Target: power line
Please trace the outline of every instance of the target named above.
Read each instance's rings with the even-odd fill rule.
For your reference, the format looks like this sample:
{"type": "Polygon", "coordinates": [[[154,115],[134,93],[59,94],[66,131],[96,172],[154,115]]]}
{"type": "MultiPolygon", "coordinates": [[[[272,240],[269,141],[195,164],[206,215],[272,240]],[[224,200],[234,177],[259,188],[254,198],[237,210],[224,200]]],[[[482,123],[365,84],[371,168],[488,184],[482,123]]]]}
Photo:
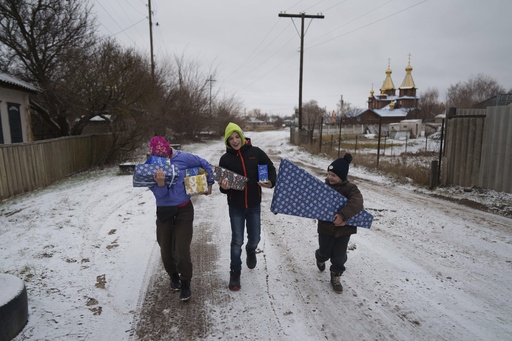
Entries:
{"type": "Polygon", "coordinates": [[[299,83],[299,104],[298,108],[299,120],[298,119],[299,130],[302,130],[302,94],[303,72],[303,65],[304,43],[304,18],[315,19],[324,19],[324,15],[308,15],[304,13],[294,14],[281,13],[277,16],[282,17],[297,18],[301,18],[301,33],[300,37],[301,41],[300,58],[299,83]]]}
{"type": "MultiPolygon", "coordinates": [[[[123,27],[110,12],[101,2],[100,0],[96,0],[95,3],[100,6],[103,11],[120,30],[114,33],[113,34],[112,30],[107,27],[104,23],[100,22],[100,25],[104,27],[110,34],[110,36],[117,36],[118,34],[126,32],[127,30],[136,26],[145,20],[147,19],[144,17],[135,23],[130,25],[127,27],[123,27]]],[[[127,38],[134,43],[136,43],[130,35],[126,34],[127,38]]],[[[132,8],[136,9],[136,7],[135,7],[128,2],[127,2],[132,8]]],[[[120,8],[124,9],[124,7],[120,5],[120,8]]]]}
{"type": "MultiPolygon", "coordinates": [[[[398,14],[408,10],[419,5],[428,1],[430,0],[424,0],[417,3],[407,7],[403,9],[392,13],[386,16],[374,21],[344,33],[311,46],[311,48],[317,47],[331,41],[361,30],[364,28],[371,26],[377,23],[387,19],[398,14]]],[[[375,9],[371,11],[361,16],[361,17],[364,16],[369,13],[373,12],[375,9]]],[[[359,16],[359,18],[353,20],[356,20],[360,18],[359,16]]]]}

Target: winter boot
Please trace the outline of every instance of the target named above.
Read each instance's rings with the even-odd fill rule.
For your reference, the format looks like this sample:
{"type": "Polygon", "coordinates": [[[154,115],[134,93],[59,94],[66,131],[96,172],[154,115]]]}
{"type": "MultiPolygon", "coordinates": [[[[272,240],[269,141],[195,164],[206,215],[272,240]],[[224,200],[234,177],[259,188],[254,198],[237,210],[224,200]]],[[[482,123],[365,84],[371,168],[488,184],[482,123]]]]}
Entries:
{"type": "Polygon", "coordinates": [[[190,280],[182,280],[181,283],[181,288],[180,299],[183,301],[187,301],[191,296],[190,284],[190,280]]]}
{"type": "Polygon", "coordinates": [[[342,293],[343,289],[342,284],[341,286],[340,280],[341,274],[338,274],[331,271],[331,284],[333,288],[334,291],[339,294],[342,293]]]}
{"type": "Polygon", "coordinates": [[[171,274],[170,278],[171,284],[170,282],[170,287],[172,291],[180,291],[181,287],[181,283],[180,281],[179,274],[178,273],[174,273],[172,274],[171,274]]]}
{"type": "Polygon", "coordinates": [[[325,269],[325,262],[321,262],[317,260],[316,263],[317,266],[320,271],[323,272],[325,269]]]}
{"type": "Polygon", "coordinates": [[[248,268],[250,269],[254,269],[257,263],[256,252],[254,251],[247,251],[247,256],[246,263],[248,268]]]}
{"type": "Polygon", "coordinates": [[[229,287],[229,290],[234,291],[238,291],[241,287],[240,280],[240,276],[241,272],[239,271],[231,270],[230,273],[230,279],[228,287],[229,287]]]}

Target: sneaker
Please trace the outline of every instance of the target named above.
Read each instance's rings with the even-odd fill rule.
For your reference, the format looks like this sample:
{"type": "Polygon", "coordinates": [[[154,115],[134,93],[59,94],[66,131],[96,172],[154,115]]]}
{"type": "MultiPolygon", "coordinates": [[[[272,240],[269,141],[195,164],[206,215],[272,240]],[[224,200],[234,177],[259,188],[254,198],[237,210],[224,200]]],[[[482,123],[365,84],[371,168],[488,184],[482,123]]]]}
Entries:
{"type": "Polygon", "coordinates": [[[342,293],[343,289],[342,284],[341,286],[340,280],[341,274],[337,274],[333,272],[331,272],[331,284],[333,288],[334,291],[339,294],[342,293]]]}
{"type": "Polygon", "coordinates": [[[236,291],[240,290],[241,286],[240,281],[240,276],[241,272],[239,271],[230,270],[230,279],[228,287],[230,288],[228,289],[232,291],[236,291]]]}
{"type": "Polygon", "coordinates": [[[181,288],[181,284],[180,280],[179,275],[178,273],[173,273],[170,277],[171,282],[170,283],[170,287],[172,291],[179,291],[181,288]]]}
{"type": "Polygon", "coordinates": [[[257,263],[256,252],[254,251],[250,252],[250,251],[247,252],[247,256],[246,263],[248,268],[250,269],[254,269],[257,263]]]}
{"type": "Polygon", "coordinates": [[[323,272],[325,269],[325,262],[319,262],[317,259],[316,264],[317,266],[320,271],[323,272]]]}
{"type": "Polygon", "coordinates": [[[184,280],[182,281],[181,282],[181,288],[180,299],[183,301],[187,301],[191,296],[190,284],[190,280],[184,280]]]}

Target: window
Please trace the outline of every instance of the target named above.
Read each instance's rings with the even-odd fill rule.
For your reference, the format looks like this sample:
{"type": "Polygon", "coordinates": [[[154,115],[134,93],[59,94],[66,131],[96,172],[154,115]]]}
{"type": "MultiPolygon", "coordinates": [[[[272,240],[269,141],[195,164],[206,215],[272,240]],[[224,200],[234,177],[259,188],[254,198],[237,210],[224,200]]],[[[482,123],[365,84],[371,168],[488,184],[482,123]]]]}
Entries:
{"type": "Polygon", "coordinates": [[[11,143],[16,143],[23,142],[23,138],[22,129],[20,109],[20,104],[12,103],[7,103],[8,111],[9,123],[11,135],[11,143]]]}

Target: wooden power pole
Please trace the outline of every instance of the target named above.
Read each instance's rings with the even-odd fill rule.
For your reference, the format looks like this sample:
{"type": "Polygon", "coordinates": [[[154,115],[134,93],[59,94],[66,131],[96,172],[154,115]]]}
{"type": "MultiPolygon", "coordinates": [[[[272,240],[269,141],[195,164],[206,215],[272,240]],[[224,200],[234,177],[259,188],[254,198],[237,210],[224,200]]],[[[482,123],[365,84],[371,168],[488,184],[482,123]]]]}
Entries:
{"type": "Polygon", "coordinates": [[[152,25],[152,15],[151,4],[151,0],[148,0],[149,21],[150,44],[150,48],[151,68],[151,73],[153,78],[154,78],[155,70],[154,57],[153,48],[153,44],[152,25]]]}
{"type": "Polygon", "coordinates": [[[205,81],[208,82],[209,82],[209,114],[211,118],[212,112],[212,82],[214,82],[217,80],[213,79],[212,75],[210,75],[210,77],[205,81]]]}
{"type": "Polygon", "coordinates": [[[304,43],[304,18],[317,19],[323,19],[325,15],[308,15],[304,13],[296,14],[279,13],[279,17],[301,18],[301,33],[300,37],[301,41],[300,53],[299,86],[299,131],[302,130],[302,95],[303,73],[303,65],[304,43]]]}

